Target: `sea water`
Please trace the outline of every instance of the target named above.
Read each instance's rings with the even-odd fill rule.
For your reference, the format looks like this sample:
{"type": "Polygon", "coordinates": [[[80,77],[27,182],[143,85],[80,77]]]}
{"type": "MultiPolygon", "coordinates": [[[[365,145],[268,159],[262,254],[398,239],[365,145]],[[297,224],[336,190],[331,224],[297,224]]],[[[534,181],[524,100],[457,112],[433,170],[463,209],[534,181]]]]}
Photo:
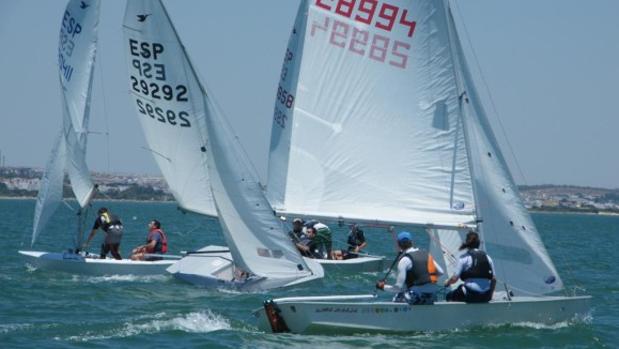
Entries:
{"type": "MultiPolygon", "coordinates": [[[[619,217],[565,214],[533,214],[543,240],[567,287],[581,287],[592,297],[592,313],[586,319],[550,325],[525,323],[460,330],[400,335],[388,334],[320,335],[267,334],[257,330],[252,313],[267,298],[294,295],[352,294],[374,292],[374,283],[383,274],[328,275],[323,284],[262,293],[244,293],[206,290],[177,280],[169,276],[84,276],[38,270],[27,265],[17,251],[30,248],[34,200],[0,200],[0,231],[2,255],[0,266],[0,348],[185,348],[189,347],[214,348],[453,348],[619,348],[619,261],[616,250],[619,245],[619,217]]],[[[195,249],[208,244],[224,244],[217,220],[179,212],[172,203],[97,202],[92,210],[104,205],[121,217],[125,227],[120,253],[126,257],[131,249],[145,241],[148,220],[159,219],[169,238],[170,253],[195,249]]],[[[34,250],[59,252],[70,246],[76,230],[75,213],[63,204],[35,245],[34,250]]],[[[382,228],[366,228],[365,232],[369,241],[368,252],[392,257],[395,253],[392,234],[382,228]]],[[[336,240],[345,241],[346,228],[333,225],[336,240]]],[[[96,252],[104,233],[99,232],[91,245],[91,252],[96,252]]],[[[414,234],[418,244],[427,246],[427,239],[422,232],[414,234]]],[[[91,211],[86,231],[90,230],[94,217],[91,211]]]]}

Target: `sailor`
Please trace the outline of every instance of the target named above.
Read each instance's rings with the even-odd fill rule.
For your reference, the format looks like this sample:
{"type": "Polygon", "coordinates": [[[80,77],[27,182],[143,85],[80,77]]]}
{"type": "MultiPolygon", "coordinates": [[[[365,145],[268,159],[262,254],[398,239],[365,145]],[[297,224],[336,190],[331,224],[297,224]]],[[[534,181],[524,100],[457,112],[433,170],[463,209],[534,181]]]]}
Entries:
{"type": "Polygon", "coordinates": [[[385,285],[385,280],[379,280],[376,285],[377,288],[396,293],[393,302],[406,302],[413,305],[433,304],[436,299],[436,293],[438,290],[436,283],[439,277],[444,272],[427,251],[414,247],[411,233],[407,232],[400,232],[397,237],[398,245],[401,251],[397,268],[398,274],[394,285],[385,285]]]}
{"type": "Polygon", "coordinates": [[[289,236],[294,243],[298,243],[301,239],[304,234],[305,236],[305,229],[303,220],[300,218],[294,218],[293,223],[293,228],[292,230],[288,232],[289,236]]]}
{"type": "Polygon", "coordinates": [[[131,260],[144,260],[151,261],[164,259],[161,257],[152,256],[146,257],[145,254],[165,254],[168,250],[168,240],[166,235],[161,228],[161,223],[157,220],[152,219],[148,226],[149,230],[145,244],[137,247],[132,251],[131,260]]]}
{"type": "Polygon", "coordinates": [[[121,242],[123,231],[123,225],[119,218],[111,213],[107,208],[103,207],[98,210],[98,215],[88,238],[83,247],[85,250],[99,228],[101,228],[106,234],[104,242],[101,246],[100,258],[104,260],[110,251],[112,255],[116,260],[121,260],[122,258],[119,252],[120,240],[121,242]]]}
{"type": "Polygon", "coordinates": [[[359,226],[353,223],[350,228],[351,228],[347,239],[348,246],[347,253],[343,257],[344,259],[357,258],[360,251],[367,246],[367,242],[365,238],[363,230],[359,228],[359,226]]]}
{"type": "Polygon", "coordinates": [[[322,223],[315,220],[309,220],[305,225],[307,234],[311,240],[311,252],[312,258],[327,259],[331,259],[332,241],[332,236],[330,228],[326,225],[322,223]]]}
{"type": "Polygon", "coordinates": [[[480,244],[479,235],[473,231],[469,231],[466,237],[466,241],[460,246],[460,250],[467,250],[467,252],[460,257],[453,276],[444,283],[446,287],[455,283],[460,279],[464,282],[455,289],[447,293],[446,298],[447,301],[457,301],[471,303],[482,303],[489,302],[492,298],[496,282],[493,263],[491,258],[483,251],[479,250],[480,244]]]}
{"type": "Polygon", "coordinates": [[[316,251],[316,247],[314,241],[315,236],[316,234],[315,230],[303,228],[303,233],[299,237],[298,241],[295,242],[295,245],[301,254],[303,256],[313,258],[321,258],[316,251]]]}
{"type": "Polygon", "coordinates": [[[355,258],[359,257],[358,253],[367,246],[367,242],[365,238],[363,230],[356,224],[352,224],[348,235],[347,240],[348,247],[346,251],[340,250],[334,250],[332,253],[332,259],[339,260],[343,260],[355,258]]]}

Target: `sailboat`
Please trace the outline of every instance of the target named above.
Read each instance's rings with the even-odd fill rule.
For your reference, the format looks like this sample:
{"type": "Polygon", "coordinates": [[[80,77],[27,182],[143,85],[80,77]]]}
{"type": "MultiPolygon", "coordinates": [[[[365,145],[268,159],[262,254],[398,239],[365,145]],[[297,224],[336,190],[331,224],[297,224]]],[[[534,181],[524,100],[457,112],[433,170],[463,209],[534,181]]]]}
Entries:
{"type": "Polygon", "coordinates": [[[486,304],[472,304],[439,302],[432,305],[411,305],[380,300],[375,294],[298,297],[271,299],[254,312],[260,329],[271,332],[374,331],[398,332],[440,330],[517,322],[555,323],[587,314],[589,296],[557,296],[565,288],[519,195],[474,86],[458,36],[448,0],[394,0],[359,2],[344,6],[342,2],[303,0],[290,39],[301,43],[288,48],[286,56],[290,62],[281,75],[291,75],[293,83],[279,86],[280,107],[273,116],[280,127],[274,127],[270,154],[279,153],[285,160],[269,177],[269,186],[294,178],[304,185],[279,185],[269,198],[290,213],[348,220],[377,222],[423,228],[429,233],[433,255],[450,274],[454,270],[462,237],[469,228],[480,233],[483,248],[493,258],[498,285],[493,301],[486,304]],[[295,134],[305,134],[296,142],[295,134]]]}
{"type": "Polygon", "coordinates": [[[167,270],[176,277],[208,287],[234,288],[245,291],[262,290],[290,286],[323,278],[323,270],[320,264],[303,258],[286,235],[279,217],[275,215],[264,195],[258,177],[226,118],[214,103],[212,97],[201,83],[164,6],[162,1],[128,0],[124,20],[125,44],[131,95],[148,142],[168,183],[177,183],[182,190],[172,190],[181,206],[199,214],[217,216],[228,247],[208,246],[185,257],[167,270]],[[192,207],[186,206],[188,194],[204,201],[192,207]]]}
{"type": "Polygon", "coordinates": [[[36,251],[18,251],[21,255],[25,256],[30,264],[38,268],[90,275],[123,274],[148,275],[153,274],[162,274],[175,261],[157,261],[153,262],[107,259],[101,259],[78,250],[82,246],[85,221],[90,203],[96,192],[97,187],[92,180],[85,160],[92,86],[97,40],[97,28],[99,19],[100,5],[99,0],[70,0],[62,18],[59,46],[59,75],[63,99],[63,127],[56,139],[41,182],[36,204],[31,245],[34,245],[39,235],[45,228],[63,199],[63,184],[66,170],[69,177],[73,194],[79,205],[76,230],[73,247],[66,252],[59,253],[36,251]]]}

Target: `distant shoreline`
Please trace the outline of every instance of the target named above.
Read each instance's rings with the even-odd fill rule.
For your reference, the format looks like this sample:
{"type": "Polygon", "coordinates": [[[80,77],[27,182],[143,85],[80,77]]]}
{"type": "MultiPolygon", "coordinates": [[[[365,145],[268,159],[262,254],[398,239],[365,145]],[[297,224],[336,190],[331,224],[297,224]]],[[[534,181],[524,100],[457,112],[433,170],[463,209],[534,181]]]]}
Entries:
{"type": "MultiPolygon", "coordinates": [[[[609,211],[589,212],[585,211],[573,210],[549,210],[529,209],[528,211],[531,213],[554,214],[563,215],[567,214],[578,215],[608,216],[619,216],[619,212],[609,211]]],[[[175,204],[175,201],[165,200],[148,200],[126,199],[110,199],[106,198],[97,200],[97,201],[116,202],[123,202],[146,203],[154,203],[175,204]]],[[[0,200],[30,200],[35,201],[37,197],[27,197],[23,196],[17,197],[4,196],[0,196],[0,200]]],[[[75,199],[64,199],[70,201],[75,201],[75,199]]]]}
{"type": "MultiPolygon", "coordinates": [[[[96,199],[95,202],[99,201],[112,202],[125,202],[148,203],[166,203],[173,204],[177,201],[165,200],[150,200],[128,199],[118,199],[102,198],[100,199],[96,199]]],[[[36,197],[20,196],[13,197],[9,196],[0,196],[0,200],[29,200],[36,201],[36,197]]],[[[73,198],[66,198],[63,200],[72,201],[77,201],[73,198]]]]}

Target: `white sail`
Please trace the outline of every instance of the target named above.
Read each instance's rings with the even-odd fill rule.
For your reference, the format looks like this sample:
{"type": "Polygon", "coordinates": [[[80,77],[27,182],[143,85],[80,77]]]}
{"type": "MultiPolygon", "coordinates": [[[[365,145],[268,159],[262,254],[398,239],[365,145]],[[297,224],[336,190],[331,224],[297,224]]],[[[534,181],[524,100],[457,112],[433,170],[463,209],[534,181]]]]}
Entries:
{"type": "Polygon", "coordinates": [[[453,38],[454,50],[458,63],[458,71],[462,72],[463,91],[462,106],[466,137],[468,142],[474,180],[473,185],[476,197],[479,226],[485,250],[492,256],[495,265],[497,280],[505,283],[515,294],[534,295],[552,292],[563,289],[562,282],[543,244],[535,226],[518,193],[518,189],[513,180],[505,160],[500,150],[476,90],[458,38],[451,14],[449,20],[450,31],[453,38]]]}
{"type": "Polygon", "coordinates": [[[428,229],[427,232],[430,239],[430,252],[435,260],[445,272],[445,277],[453,275],[457,266],[459,257],[464,253],[458,249],[465,239],[467,230],[428,229]]]}
{"type": "Polygon", "coordinates": [[[36,202],[31,245],[34,245],[42,229],[43,229],[62,201],[63,195],[64,170],[66,161],[65,150],[64,137],[61,131],[56,138],[42,178],[36,202]]]}
{"type": "Polygon", "coordinates": [[[96,51],[97,37],[97,31],[100,4],[98,0],[73,0],[68,3],[62,19],[58,50],[59,64],[59,76],[63,99],[63,126],[67,156],[66,167],[74,194],[81,207],[85,207],[92,196],[94,187],[85,159],[86,153],[92,84],[96,51]]]}
{"type": "MultiPolygon", "coordinates": [[[[273,214],[250,163],[223,115],[214,105],[199,81],[161,1],[132,0],[128,2],[125,20],[125,30],[129,50],[128,57],[130,72],[134,76],[138,73],[136,65],[143,67],[146,63],[159,64],[158,69],[165,72],[165,83],[175,86],[185,86],[188,100],[182,103],[163,104],[169,110],[175,110],[177,117],[182,110],[186,112],[185,120],[191,124],[183,138],[196,140],[197,144],[183,148],[169,159],[172,164],[178,157],[185,156],[195,148],[198,153],[207,158],[208,165],[194,168],[195,172],[206,173],[207,167],[210,176],[212,192],[223,233],[236,266],[256,276],[268,279],[269,287],[277,287],[311,275],[311,271],[285,233],[279,219],[273,214]],[[147,48],[151,55],[145,58],[147,48]]],[[[161,124],[161,129],[182,129],[176,125],[165,124],[146,115],[139,115],[148,122],[161,124]]],[[[152,94],[147,97],[141,92],[135,92],[136,103],[155,103],[152,94]]],[[[173,138],[179,145],[181,140],[173,138]]],[[[199,186],[192,189],[198,192],[199,186]]],[[[171,150],[165,147],[163,151],[171,150]]]]}
{"type": "Polygon", "coordinates": [[[475,209],[458,109],[458,94],[442,4],[437,1],[379,1],[351,7],[329,2],[302,2],[285,58],[275,107],[269,167],[268,196],[276,211],[285,214],[438,226],[454,226],[473,222],[475,209]]]}
{"type": "Polygon", "coordinates": [[[202,89],[192,69],[189,61],[171,23],[159,1],[128,1],[124,21],[125,49],[130,81],[129,89],[148,145],[164,177],[180,207],[186,210],[215,217],[216,211],[209,185],[209,179],[207,171],[206,136],[204,117],[206,112],[202,89]]]}
{"type": "Polygon", "coordinates": [[[66,170],[68,174],[74,194],[81,207],[85,207],[92,196],[94,188],[85,160],[90,101],[97,39],[97,29],[99,14],[99,0],[87,0],[83,1],[71,0],[67,5],[62,18],[59,39],[58,54],[59,80],[61,88],[63,111],[63,128],[55,142],[42,179],[36,203],[31,244],[33,245],[62,200],[63,194],[63,182],[66,170]]]}

